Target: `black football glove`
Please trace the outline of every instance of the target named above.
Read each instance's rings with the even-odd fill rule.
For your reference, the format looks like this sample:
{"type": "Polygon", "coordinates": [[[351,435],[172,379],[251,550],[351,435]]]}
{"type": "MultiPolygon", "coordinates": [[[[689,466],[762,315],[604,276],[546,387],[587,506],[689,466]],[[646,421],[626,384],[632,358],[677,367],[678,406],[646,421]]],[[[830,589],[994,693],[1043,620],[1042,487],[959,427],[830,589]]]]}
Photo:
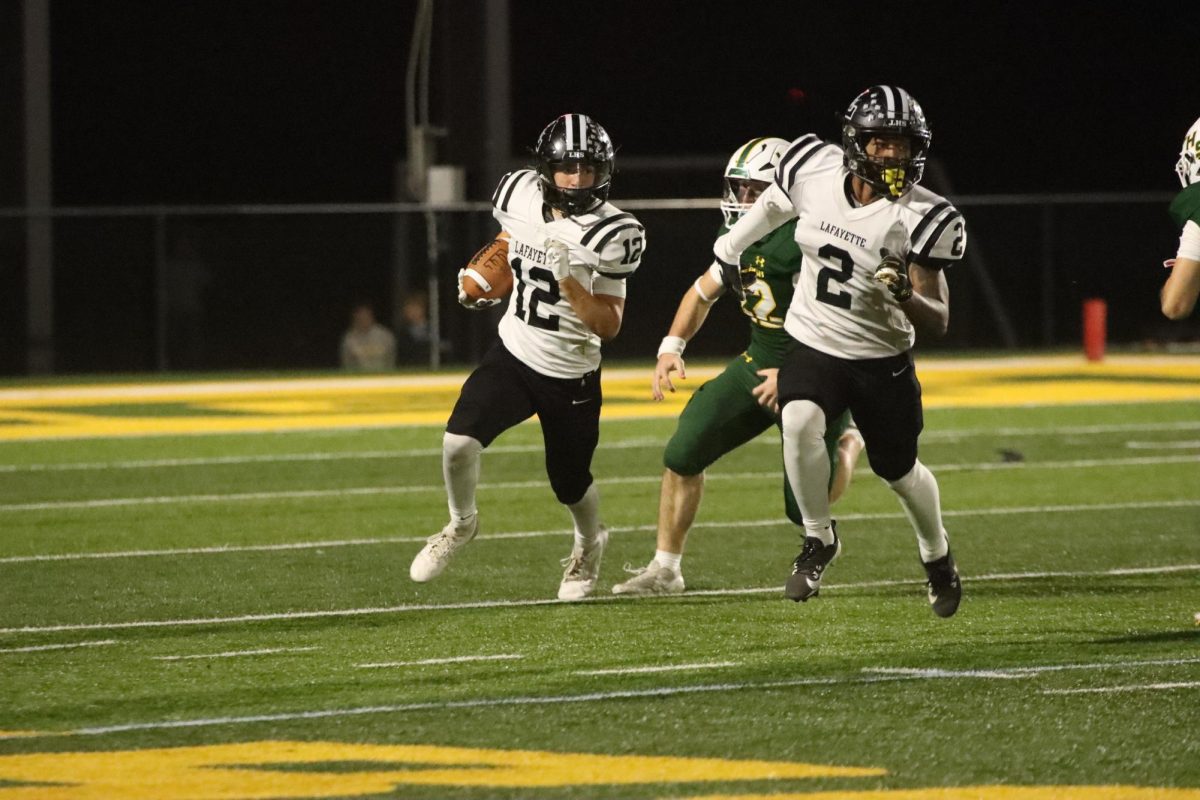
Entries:
{"type": "Polygon", "coordinates": [[[881,248],[880,252],[882,259],[875,271],[873,278],[884,285],[898,303],[903,303],[909,300],[913,294],[913,289],[907,266],[901,257],[886,248],[881,248]]]}
{"type": "Polygon", "coordinates": [[[722,283],[740,300],[744,300],[745,296],[745,289],[742,283],[739,264],[727,262],[719,258],[715,258],[715,262],[719,265],[722,283]]]}

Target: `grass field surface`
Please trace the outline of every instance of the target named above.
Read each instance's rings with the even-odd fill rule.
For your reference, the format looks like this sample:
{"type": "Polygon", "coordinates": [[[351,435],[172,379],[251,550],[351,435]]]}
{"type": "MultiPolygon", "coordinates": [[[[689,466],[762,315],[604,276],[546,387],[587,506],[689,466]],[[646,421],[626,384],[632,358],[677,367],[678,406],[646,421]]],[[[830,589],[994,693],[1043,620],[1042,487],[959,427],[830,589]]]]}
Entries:
{"type": "MultiPolygon", "coordinates": [[[[1071,359],[918,363],[928,403],[920,457],[937,475],[965,594],[959,614],[943,621],[928,610],[914,536],[893,495],[863,464],[836,512],[845,548],[814,601],[795,605],[781,596],[800,537],[782,515],[779,435],[771,431],[713,466],[683,564],[688,591],[678,598],[614,598],[610,588],[651,558],[663,450],[686,392],[659,406],[647,402],[649,373],[611,371],[595,472],[611,537],[596,597],[578,604],[554,600],[571,539],[570,519],[546,485],[537,424],[511,429],[485,453],[479,501],[482,532],[435,582],[414,584],[408,562],[447,518],[440,471],[441,427],[462,376],[30,386],[0,390],[0,799],[401,797],[422,798],[1006,798],[1200,798],[1200,360],[1128,358],[1095,365],[1071,359]]],[[[715,371],[695,368],[689,389],[715,371]]]]}

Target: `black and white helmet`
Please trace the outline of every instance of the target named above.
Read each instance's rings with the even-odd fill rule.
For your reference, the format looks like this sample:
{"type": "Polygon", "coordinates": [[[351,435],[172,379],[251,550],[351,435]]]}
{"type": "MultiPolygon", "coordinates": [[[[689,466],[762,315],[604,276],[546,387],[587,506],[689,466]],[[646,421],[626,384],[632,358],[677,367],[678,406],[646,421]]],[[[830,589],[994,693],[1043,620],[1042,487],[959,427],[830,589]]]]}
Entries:
{"type": "Polygon", "coordinates": [[[607,200],[614,164],[614,148],[605,129],[591,118],[582,114],[567,114],[559,117],[546,126],[539,137],[535,151],[538,161],[537,169],[545,203],[568,216],[583,214],[594,210],[607,200]],[[588,164],[594,169],[594,184],[586,188],[561,188],[555,184],[554,173],[568,163],[588,164]]]}
{"type": "Polygon", "coordinates": [[[919,103],[905,90],[899,87],[877,85],[869,88],[853,100],[842,120],[842,139],[845,167],[888,199],[903,197],[922,177],[932,133],[919,103]],[[875,136],[903,136],[910,140],[910,152],[908,158],[874,158],[866,154],[867,143],[875,136]]]}

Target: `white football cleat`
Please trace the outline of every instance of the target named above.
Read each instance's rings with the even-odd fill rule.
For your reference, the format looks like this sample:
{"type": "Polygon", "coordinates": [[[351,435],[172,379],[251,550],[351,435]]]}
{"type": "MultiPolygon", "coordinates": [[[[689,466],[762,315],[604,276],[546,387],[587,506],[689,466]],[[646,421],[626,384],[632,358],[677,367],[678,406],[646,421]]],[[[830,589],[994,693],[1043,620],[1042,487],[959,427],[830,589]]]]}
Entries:
{"type": "Polygon", "coordinates": [[[570,556],[562,561],[565,569],[558,593],[559,600],[582,600],[593,593],[599,573],[602,556],[608,540],[608,529],[602,525],[598,534],[593,541],[583,548],[574,548],[570,556]]]}
{"type": "Polygon", "coordinates": [[[685,584],[680,572],[660,564],[653,559],[646,568],[635,570],[626,570],[634,573],[634,577],[613,586],[612,591],[614,595],[646,596],[677,594],[684,592],[685,584]]]}
{"type": "Polygon", "coordinates": [[[455,553],[469,542],[477,535],[479,528],[478,516],[476,516],[468,533],[461,534],[456,531],[453,522],[449,523],[438,533],[430,537],[426,544],[413,560],[410,567],[410,578],[416,582],[428,582],[442,573],[455,553]]]}

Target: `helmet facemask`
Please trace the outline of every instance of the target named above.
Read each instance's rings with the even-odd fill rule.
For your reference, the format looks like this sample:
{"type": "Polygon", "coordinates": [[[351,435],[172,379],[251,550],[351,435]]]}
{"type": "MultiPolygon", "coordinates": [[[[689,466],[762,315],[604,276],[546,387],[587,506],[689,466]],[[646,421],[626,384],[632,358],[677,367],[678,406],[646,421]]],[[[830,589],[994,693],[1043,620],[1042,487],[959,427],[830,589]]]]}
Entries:
{"type": "Polygon", "coordinates": [[[1198,119],[1189,130],[1186,135],[1182,146],[1179,159],[1176,164],[1176,171],[1183,187],[1187,187],[1193,184],[1200,183],[1200,119],[1198,119]]]}
{"type": "Polygon", "coordinates": [[[720,205],[725,221],[726,227],[732,227],[742,215],[750,209],[757,198],[771,183],[752,179],[726,176],[723,197],[720,205]]]}
{"type": "Polygon", "coordinates": [[[538,158],[537,169],[545,203],[567,216],[578,216],[595,210],[607,200],[614,166],[614,149],[606,131],[587,116],[579,114],[568,114],[558,118],[545,128],[539,138],[535,152],[538,158]],[[584,166],[592,168],[593,180],[591,186],[575,188],[558,186],[555,177],[556,173],[577,171],[584,166]]]}

